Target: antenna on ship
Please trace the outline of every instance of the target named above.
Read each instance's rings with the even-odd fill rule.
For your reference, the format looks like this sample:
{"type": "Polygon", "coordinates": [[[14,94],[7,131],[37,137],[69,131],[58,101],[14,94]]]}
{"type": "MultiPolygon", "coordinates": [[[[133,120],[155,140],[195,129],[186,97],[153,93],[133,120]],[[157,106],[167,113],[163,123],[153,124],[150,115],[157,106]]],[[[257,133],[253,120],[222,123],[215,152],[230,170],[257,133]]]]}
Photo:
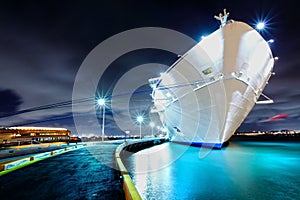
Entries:
{"type": "Polygon", "coordinates": [[[225,24],[226,26],[228,15],[229,17],[229,12],[226,11],[226,8],[223,9],[224,14],[220,13],[219,12],[219,16],[214,15],[216,16],[213,17],[221,22],[221,26],[222,28],[225,24]]]}

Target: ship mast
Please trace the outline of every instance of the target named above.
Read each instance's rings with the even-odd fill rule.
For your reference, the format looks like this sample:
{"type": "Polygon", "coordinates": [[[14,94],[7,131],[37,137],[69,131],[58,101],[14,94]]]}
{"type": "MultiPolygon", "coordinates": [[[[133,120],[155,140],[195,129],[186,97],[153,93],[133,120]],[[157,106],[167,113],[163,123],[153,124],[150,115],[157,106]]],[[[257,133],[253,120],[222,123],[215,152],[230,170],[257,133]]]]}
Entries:
{"type": "Polygon", "coordinates": [[[226,7],[225,9],[223,9],[224,14],[220,13],[219,12],[219,16],[214,15],[216,16],[213,17],[221,22],[221,26],[222,28],[225,24],[226,26],[228,15],[229,17],[229,12],[226,11],[226,7]]]}

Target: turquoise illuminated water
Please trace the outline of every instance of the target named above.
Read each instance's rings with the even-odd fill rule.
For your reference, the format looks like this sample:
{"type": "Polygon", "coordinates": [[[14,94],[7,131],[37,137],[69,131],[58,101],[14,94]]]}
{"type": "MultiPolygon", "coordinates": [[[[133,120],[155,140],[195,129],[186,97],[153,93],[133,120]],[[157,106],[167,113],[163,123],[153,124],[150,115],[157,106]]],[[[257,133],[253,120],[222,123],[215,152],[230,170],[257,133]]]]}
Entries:
{"type": "Polygon", "coordinates": [[[300,142],[231,142],[229,146],[221,150],[205,150],[195,147],[189,147],[177,144],[167,143],[144,150],[130,156],[126,161],[126,165],[129,170],[138,189],[144,199],[294,199],[300,199],[300,142]]]}

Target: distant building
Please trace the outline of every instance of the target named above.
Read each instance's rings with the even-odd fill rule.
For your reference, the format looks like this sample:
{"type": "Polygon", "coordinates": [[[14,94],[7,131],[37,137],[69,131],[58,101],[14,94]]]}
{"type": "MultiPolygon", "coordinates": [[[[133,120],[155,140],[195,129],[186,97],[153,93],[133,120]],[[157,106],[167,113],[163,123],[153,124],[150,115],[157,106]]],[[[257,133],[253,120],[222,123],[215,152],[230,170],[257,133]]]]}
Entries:
{"type": "Polygon", "coordinates": [[[1,127],[0,130],[0,144],[19,143],[28,143],[28,142],[32,143],[37,142],[35,143],[46,142],[69,141],[70,137],[70,132],[68,129],[62,128],[37,127],[1,127]]]}

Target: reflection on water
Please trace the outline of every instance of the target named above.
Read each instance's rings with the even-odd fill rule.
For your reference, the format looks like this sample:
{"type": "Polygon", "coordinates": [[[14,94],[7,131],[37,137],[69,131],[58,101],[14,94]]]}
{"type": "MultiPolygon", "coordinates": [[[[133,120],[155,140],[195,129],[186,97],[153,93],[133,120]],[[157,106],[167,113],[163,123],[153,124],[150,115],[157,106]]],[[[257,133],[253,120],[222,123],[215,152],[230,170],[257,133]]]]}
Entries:
{"type": "Polygon", "coordinates": [[[299,199],[300,189],[300,143],[276,142],[231,142],[229,146],[222,150],[214,150],[210,152],[204,158],[200,154],[200,149],[196,147],[188,147],[178,144],[168,143],[145,150],[139,152],[129,157],[126,162],[127,167],[132,173],[133,180],[144,199],[299,199]]]}

